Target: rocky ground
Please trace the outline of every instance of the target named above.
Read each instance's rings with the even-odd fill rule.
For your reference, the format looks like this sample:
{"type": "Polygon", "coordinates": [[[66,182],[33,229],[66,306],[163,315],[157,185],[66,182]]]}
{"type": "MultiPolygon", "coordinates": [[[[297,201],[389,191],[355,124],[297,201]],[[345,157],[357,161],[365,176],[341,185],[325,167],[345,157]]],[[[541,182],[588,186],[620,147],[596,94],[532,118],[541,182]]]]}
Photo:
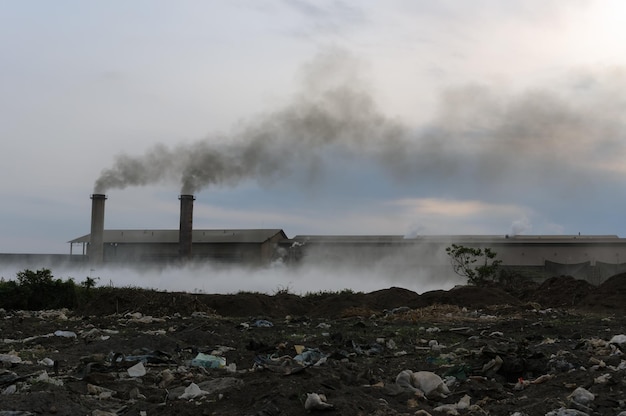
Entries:
{"type": "Polygon", "coordinates": [[[598,287],[567,277],[553,278],[541,284],[526,284],[504,289],[467,287],[418,294],[398,287],[365,294],[348,291],[297,296],[284,291],[271,296],[252,293],[225,295],[167,293],[129,288],[95,292],[87,307],[74,311],[0,311],[0,415],[253,415],[266,416],[320,413],[343,415],[626,415],[626,317],[626,275],[618,275],[598,287]]]}

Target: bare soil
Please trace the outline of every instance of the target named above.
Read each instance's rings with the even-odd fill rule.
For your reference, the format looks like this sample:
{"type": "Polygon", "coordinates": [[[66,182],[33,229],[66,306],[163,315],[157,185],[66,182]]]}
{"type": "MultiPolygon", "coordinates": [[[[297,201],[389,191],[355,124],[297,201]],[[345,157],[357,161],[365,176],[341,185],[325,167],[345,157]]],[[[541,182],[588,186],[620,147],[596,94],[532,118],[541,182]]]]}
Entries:
{"type": "Polygon", "coordinates": [[[463,287],[420,294],[396,287],[369,293],[322,293],[303,297],[284,292],[271,296],[252,292],[229,295],[169,293],[129,288],[93,291],[89,305],[74,311],[0,311],[0,415],[254,415],[265,416],[306,414],[305,405],[308,393],[323,394],[330,409],[309,412],[342,415],[390,415],[447,414],[436,407],[457,404],[467,394],[471,407],[450,409],[448,414],[475,415],[544,415],[562,408],[574,408],[589,415],[617,415],[626,409],[626,363],[622,345],[608,343],[615,335],[626,334],[626,275],[617,275],[597,287],[570,277],[554,277],[540,285],[527,283],[513,287],[463,287]],[[444,397],[426,397],[396,384],[396,376],[403,370],[434,372],[446,382],[451,392],[444,397]],[[221,368],[205,368],[192,361],[201,353],[224,358],[221,368]],[[568,398],[579,386],[594,394],[593,400],[583,404],[568,398]],[[146,374],[132,377],[128,369],[141,363],[146,374]],[[195,385],[201,390],[197,397],[180,398],[195,385]]]}

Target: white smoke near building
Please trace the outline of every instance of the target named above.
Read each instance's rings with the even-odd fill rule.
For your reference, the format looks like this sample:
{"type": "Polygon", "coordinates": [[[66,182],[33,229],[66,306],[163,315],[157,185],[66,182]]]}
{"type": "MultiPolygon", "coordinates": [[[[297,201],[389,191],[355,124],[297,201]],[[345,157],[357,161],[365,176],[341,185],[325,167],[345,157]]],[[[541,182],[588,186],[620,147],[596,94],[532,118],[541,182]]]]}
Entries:
{"type": "Polygon", "coordinates": [[[532,227],[531,221],[525,216],[521,218],[513,221],[511,225],[511,234],[513,236],[531,232],[532,227]]]}

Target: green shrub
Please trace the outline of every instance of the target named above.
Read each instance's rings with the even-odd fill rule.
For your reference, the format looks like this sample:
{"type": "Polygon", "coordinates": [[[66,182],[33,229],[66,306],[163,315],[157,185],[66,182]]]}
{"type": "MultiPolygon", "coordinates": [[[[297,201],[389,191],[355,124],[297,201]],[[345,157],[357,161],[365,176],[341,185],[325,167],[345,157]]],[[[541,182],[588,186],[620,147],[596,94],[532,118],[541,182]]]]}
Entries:
{"type": "Polygon", "coordinates": [[[7,309],[23,309],[26,305],[25,300],[21,293],[21,290],[17,282],[11,280],[7,281],[3,278],[0,281],[0,307],[7,309]]]}
{"type": "Polygon", "coordinates": [[[67,308],[74,308],[77,304],[77,287],[72,278],[65,281],[58,279],[54,279],[50,270],[45,268],[35,271],[26,269],[17,273],[17,281],[0,281],[0,307],[11,309],[23,309],[34,310],[67,308]]]}

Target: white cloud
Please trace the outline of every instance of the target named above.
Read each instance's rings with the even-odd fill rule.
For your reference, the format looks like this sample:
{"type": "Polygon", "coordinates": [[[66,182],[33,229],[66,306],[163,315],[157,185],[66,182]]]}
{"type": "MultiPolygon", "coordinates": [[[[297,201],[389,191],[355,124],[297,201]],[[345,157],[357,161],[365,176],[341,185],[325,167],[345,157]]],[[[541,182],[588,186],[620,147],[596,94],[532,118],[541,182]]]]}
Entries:
{"type": "Polygon", "coordinates": [[[406,220],[408,225],[406,235],[414,234],[417,228],[422,235],[437,234],[443,235],[484,234],[505,234],[509,232],[507,228],[513,219],[525,215],[531,211],[527,207],[508,204],[499,204],[476,200],[457,200],[438,198],[411,198],[392,201],[388,204],[399,208],[398,216],[406,220]]]}

